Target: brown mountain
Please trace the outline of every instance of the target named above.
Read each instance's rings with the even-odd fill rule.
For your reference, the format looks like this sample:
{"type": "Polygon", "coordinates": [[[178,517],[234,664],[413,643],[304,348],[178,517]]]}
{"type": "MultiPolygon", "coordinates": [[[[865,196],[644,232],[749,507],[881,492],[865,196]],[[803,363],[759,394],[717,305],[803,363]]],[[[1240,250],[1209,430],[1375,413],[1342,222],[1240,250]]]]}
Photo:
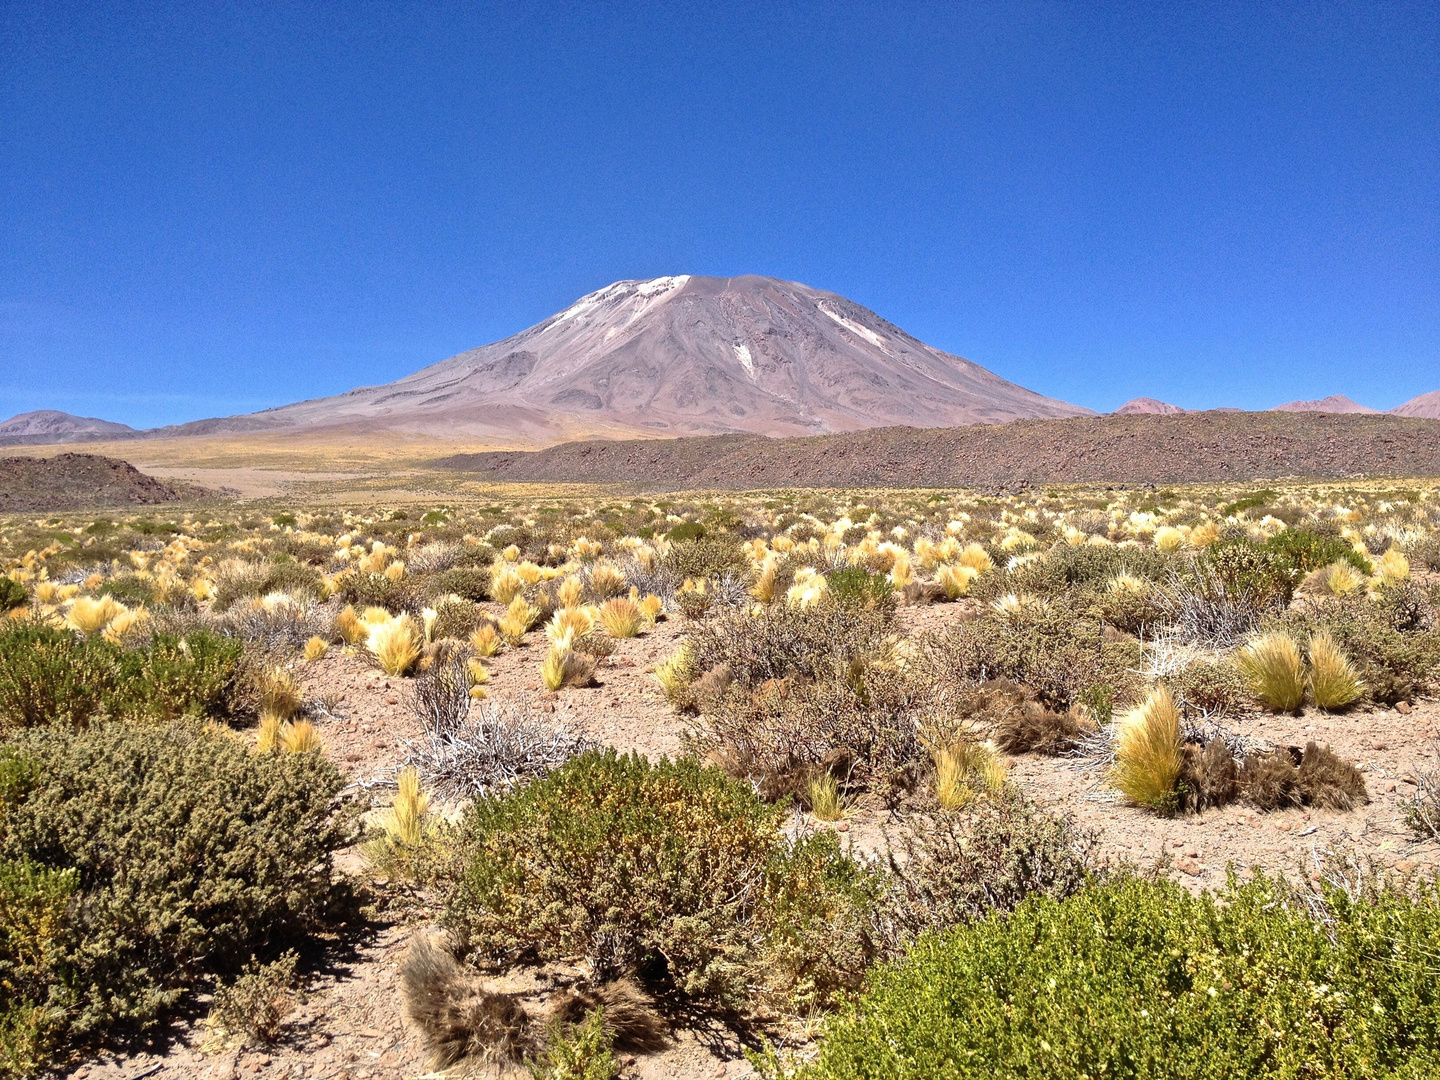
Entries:
{"type": "Polygon", "coordinates": [[[37,410],[17,415],[0,423],[0,445],[19,445],[124,438],[138,434],[136,430],[126,425],[89,417],[81,417],[55,410],[37,410]]]}
{"type": "Polygon", "coordinates": [[[1344,395],[1336,394],[1317,400],[1290,402],[1276,407],[1273,411],[1288,412],[1313,412],[1339,414],[1373,414],[1379,412],[1355,402],[1344,395]]]}
{"type": "Polygon", "coordinates": [[[510,338],[450,358],[390,384],[241,416],[159,430],[166,435],[354,427],[393,429],[525,445],[589,435],[681,435],[744,432],[772,435],[818,434],[900,424],[934,427],[1092,414],[1088,410],[1036,394],[960,357],[931,348],[871,311],[833,293],[766,277],[709,278],[682,275],[645,281],[621,281],[586,296],[563,311],[510,338]]]}
{"type": "Polygon", "coordinates": [[[1435,419],[1440,419],[1440,389],[1416,397],[1390,411],[1392,415],[1420,418],[1435,419]]]}
{"type": "Polygon", "coordinates": [[[1113,415],[1178,415],[1187,412],[1184,408],[1166,403],[1149,397],[1137,397],[1127,402],[1115,410],[1113,415]]]}

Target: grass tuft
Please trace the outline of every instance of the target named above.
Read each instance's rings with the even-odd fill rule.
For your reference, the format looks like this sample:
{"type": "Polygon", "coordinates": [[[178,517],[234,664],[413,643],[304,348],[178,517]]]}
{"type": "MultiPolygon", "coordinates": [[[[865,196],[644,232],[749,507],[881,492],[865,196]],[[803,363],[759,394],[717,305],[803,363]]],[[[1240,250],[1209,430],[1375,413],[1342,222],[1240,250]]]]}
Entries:
{"type": "Polygon", "coordinates": [[[1110,781],[1132,805],[1143,806],[1161,813],[1172,813],[1177,805],[1177,787],[1183,762],[1179,708],[1168,688],[1161,686],[1154,690],[1141,705],[1120,720],[1115,733],[1116,758],[1110,781]]]}
{"type": "Polygon", "coordinates": [[[1358,700],[1364,692],[1364,687],[1353,665],[1340,648],[1328,631],[1321,630],[1309,639],[1310,687],[1312,698],[1318,707],[1327,711],[1343,710],[1358,700]]]}
{"type": "Polygon", "coordinates": [[[1252,694],[1266,706],[1277,712],[1297,712],[1303,703],[1306,685],[1305,669],[1300,649],[1294,640],[1284,633],[1272,632],[1255,638],[1238,652],[1235,663],[1246,680],[1252,694]]]}

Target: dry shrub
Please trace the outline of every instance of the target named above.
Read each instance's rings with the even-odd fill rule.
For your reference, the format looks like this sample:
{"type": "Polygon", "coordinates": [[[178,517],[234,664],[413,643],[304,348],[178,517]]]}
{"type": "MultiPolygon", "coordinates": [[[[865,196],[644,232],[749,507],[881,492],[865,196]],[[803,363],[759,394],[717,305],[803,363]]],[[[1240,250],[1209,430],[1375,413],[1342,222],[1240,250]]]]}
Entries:
{"type": "Polygon", "coordinates": [[[1115,733],[1116,760],[1112,770],[1111,782],[1131,804],[1147,807],[1161,813],[1173,812],[1177,807],[1177,788],[1183,763],[1179,710],[1169,690],[1162,686],[1152,692],[1142,705],[1121,719],[1115,733]]]}
{"type": "Polygon", "coordinates": [[[1249,700],[1248,685],[1239,671],[1230,663],[1215,663],[1201,660],[1187,665],[1167,680],[1183,710],[1208,716],[1226,716],[1240,711],[1249,700]]]}
{"type": "Polygon", "coordinates": [[[888,837],[885,862],[890,874],[884,892],[873,907],[872,918],[882,955],[897,957],[925,931],[976,921],[992,914],[1013,911],[1026,897],[1037,894],[1063,899],[1081,890],[1101,867],[1097,860],[1099,836],[1079,828],[1071,817],[1041,810],[1011,788],[1000,798],[975,802],[959,813],[943,813],[920,828],[907,829],[894,844],[888,837]]]}
{"type": "MultiPolygon", "coordinates": [[[[1401,801],[1407,824],[1417,836],[1423,839],[1440,840],[1440,770],[1417,771],[1415,776],[1416,794],[1401,801]]],[[[1440,744],[1435,748],[1440,752],[1440,744]]]]}
{"type": "Polygon", "coordinates": [[[803,791],[818,767],[841,759],[848,763],[847,785],[876,790],[893,796],[915,784],[915,766],[927,757],[919,740],[917,722],[924,707],[924,692],[903,672],[882,668],[846,668],[812,681],[774,678],[752,688],[731,679],[722,693],[705,701],[691,732],[691,747],[721,764],[733,776],[753,782],[768,799],[784,799],[803,791]]]}
{"type": "Polygon", "coordinates": [[[816,678],[852,661],[870,662],[887,658],[893,646],[888,638],[893,617],[887,609],[823,604],[804,609],[779,605],[766,608],[754,615],[744,610],[722,610],[695,625],[686,640],[695,676],[727,664],[735,681],[751,688],[773,679],[816,678]]]}
{"type": "Polygon", "coordinates": [[[485,701],[475,704],[443,726],[426,725],[424,740],[409,744],[406,765],[417,769],[423,782],[442,799],[497,795],[545,775],[574,756],[593,747],[587,739],[562,724],[556,724],[534,710],[526,699],[502,703],[485,701]]]}
{"type": "Polygon", "coordinates": [[[1255,638],[1240,650],[1236,657],[1236,666],[1247,680],[1251,691],[1264,705],[1278,712],[1297,712],[1303,703],[1306,685],[1306,674],[1300,650],[1294,639],[1283,633],[1271,632],[1255,638]]]}
{"type": "Polygon", "coordinates": [[[1094,614],[1062,595],[1043,603],[1019,604],[1012,612],[992,608],[973,621],[938,634],[927,635],[918,642],[916,665],[940,695],[955,697],[988,680],[1003,679],[1031,687],[1040,703],[1061,713],[1099,687],[1108,687],[1111,695],[1123,701],[1132,699],[1140,684],[1135,672],[1140,666],[1141,652],[1138,641],[1106,636],[1102,622],[1094,614]]]}

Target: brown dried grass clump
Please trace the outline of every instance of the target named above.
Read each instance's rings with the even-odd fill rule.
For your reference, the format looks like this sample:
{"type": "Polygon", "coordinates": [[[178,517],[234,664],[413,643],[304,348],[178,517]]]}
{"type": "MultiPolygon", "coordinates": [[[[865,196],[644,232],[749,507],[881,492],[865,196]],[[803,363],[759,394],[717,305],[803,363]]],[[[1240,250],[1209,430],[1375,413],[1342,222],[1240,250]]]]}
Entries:
{"type": "Polygon", "coordinates": [[[551,1008],[550,1020],[564,1024],[577,1024],[597,1009],[603,1010],[603,1027],[612,1044],[619,1050],[638,1052],[652,1052],[662,1049],[668,1041],[668,1030],[656,1009],[654,1001],[633,978],[626,977],[594,987],[573,988],[557,1000],[551,1008]]]}
{"type": "Polygon", "coordinates": [[[993,726],[993,739],[998,749],[1014,754],[1033,752],[1054,756],[1061,754],[1075,745],[1081,735],[1083,715],[1077,710],[1059,713],[1048,709],[1036,700],[1028,689],[1004,680],[994,680],[979,689],[979,706],[971,716],[972,721],[989,721],[993,726]]]}
{"type": "Polygon", "coordinates": [[[1298,781],[1303,800],[1308,805],[1319,808],[1348,811],[1369,801],[1363,776],[1355,765],[1342,759],[1329,748],[1310,740],[1305,747],[1298,768],[1298,781]]]}
{"type": "Polygon", "coordinates": [[[1229,748],[1221,738],[1213,738],[1203,749],[1196,743],[1186,743],[1180,777],[1181,800],[1184,808],[1197,812],[1214,807],[1223,807],[1239,798],[1239,767],[1229,748]]]}
{"type": "Polygon", "coordinates": [[[513,995],[498,993],[486,987],[481,979],[465,971],[452,954],[421,933],[413,939],[399,970],[406,1014],[423,1035],[434,1069],[446,1069],[466,1059],[518,1063],[534,1052],[536,1044],[530,1017],[513,995]]]}
{"type": "Polygon", "coordinates": [[[1339,757],[1328,747],[1309,741],[1304,749],[1290,747],[1249,755],[1241,765],[1239,778],[1241,790],[1246,799],[1262,811],[1305,805],[1318,808],[1348,811],[1369,801],[1363,775],[1355,765],[1339,757]]]}
{"type": "Polygon", "coordinates": [[[1244,798],[1258,809],[1267,811],[1300,805],[1298,764],[1291,752],[1285,748],[1272,751],[1247,755],[1239,769],[1239,782],[1244,798]]]}

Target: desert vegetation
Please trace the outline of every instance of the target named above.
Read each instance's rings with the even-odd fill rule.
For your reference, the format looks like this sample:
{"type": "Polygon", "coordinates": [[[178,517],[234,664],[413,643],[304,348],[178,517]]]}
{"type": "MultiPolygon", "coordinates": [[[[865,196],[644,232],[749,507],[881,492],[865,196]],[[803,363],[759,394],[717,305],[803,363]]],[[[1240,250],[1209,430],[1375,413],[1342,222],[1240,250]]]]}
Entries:
{"type": "Polygon", "coordinates": [[[155,513],[8,519],[0,532],[0,1075],[31,1076],[201,1016],[211,1043],[286,1044],[288,1021],[327,952],[364,937],[381,917],[407,925],[412,944],[395,977],[411,1024],[435,1067],[526,1068],[541,1076],[611,1076],[698,1024],[719,1024],[752,1050],[754,1068],[778,1076],[1103,1075],[1193,1075],[1200,1065],[1244,1075],[1421,1075],[1440,1053],[1434,958],[1440,842],[1436,765],[1383,776],[1356,742],[1337,750],[1334,733],[1367,726],[1428,761],[1440,657],[1436,567],[1440,490],[1358,483],[1245,489],[801,492],[657,497],[525,497],[365,509],[197,502],[155,513]],[[1378,799],[1393,807],[1400,841],[1376,853],[1253,867],[1237,855],[1228,882],[1208,888],[1164,859],[1116,857],[1105,828],[1178,836],[1226,814],[1346,827],[1378,799]],[[674,733],[668,754],[597,719],[643,680],[644,727],[674,733]],[[355,753],[357,699],[384,703],[391,727],[355,753]],[[1060,776],[1081,792],[1066,806],[1040,778],[1060,776]],[[1391,978],[1359,976],[1382,953],[1391,978]],[[1104,809],[1103,828],[1076,817],[1088,805],[1104,809]]]}

